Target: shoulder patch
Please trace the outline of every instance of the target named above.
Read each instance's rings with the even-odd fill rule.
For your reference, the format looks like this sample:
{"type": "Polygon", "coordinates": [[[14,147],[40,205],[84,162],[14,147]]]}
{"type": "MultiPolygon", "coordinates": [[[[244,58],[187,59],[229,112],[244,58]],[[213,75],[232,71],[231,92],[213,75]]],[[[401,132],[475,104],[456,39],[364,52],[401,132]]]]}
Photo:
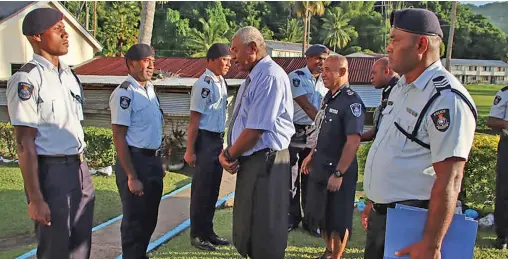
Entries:
{"type": "Polygon", "coordinates": [[[496,95],[494,99],[494,100],[493,104],[496,105],[503,99],[498,95],[496,95]]]}
{"type": "Polygon", "coordinates": [[[36,65],[32,63],[27,63],[21,67],[18,71],[19,72],[24,72],[28,73],[36,67],[36,65]]]}
{"type": "Polygon", "coordinates": [[[131,82],[125,81],[120,85],[120,88],[124,89],[128,89],[128,88],[131,84],[129,83],[131,82]]]}
{"type": "Polygon", "coordinates": [[[293,86],[298,87],[300,86],[300,79],[296,78],[295,77],[292,81],[293,86]]]}
{"type": "Polygon", "coordinates": [[[204,81],[209,84],[210,84],[210,82],[212,78],[209,76],[205,76],[204,81]]]}
{"type": "Polygon", "coordinates": [[[356,117],[360,117],[360,116],[362,113],[362,105],[359,103],[354,103],[350,105],[350,110],[351,108],[352,114],[356,117]]]}
{"type": "Polygon", "coordinates": [[[438,88],[449,87],[450,85],[448,79],[444,76],[440,75],[432,79],[433,82],[436,88],[438,88]]]}
{"type": "Polygon", "coordinates": [[[18,96],[21,100],[25,101],[30,99],[32,96],[33,91],[34,87],[30,83],[24,82],[19,82],[18,85],[18,96]]]}
{"type": "Polygon", "coordinates": [[[295,72],[296,74],[302,76],[300,75],[305,75],[305,73],[304,72],[300,70],[296,70],[295,72]]]}
{"type": "Polygon", "coordinates": [[[125,96],[121,96],[120,99],[120,107],[123,109],[127,109],[130,105],[131,100],[130,98],[125,96]]]}
{"type": "Polygon", "coordinates": [[[350,96],[355,94],[355,93],[352,89],[348,88],[346,89],[346,93],[350,96]]]}
{"type": "Polygon", "coordinates": [[[506,86],[500,90],[503,92],[508,90],[508,86],[506,86]]]}
{"type": "Polygon", "coordinates": [[[201,97],[204,98],[208,97],[209,93],[210,93],[210,89],[206,88],[203,88],[201,93],[201,97]]]}
{"type": "Polygon", "coordinates": [[[444,132],[449,128],[450,122],[450,116],[449,109],[442,109],[432,113],[431,117],[437,130],[443,132],[444,132]]]}

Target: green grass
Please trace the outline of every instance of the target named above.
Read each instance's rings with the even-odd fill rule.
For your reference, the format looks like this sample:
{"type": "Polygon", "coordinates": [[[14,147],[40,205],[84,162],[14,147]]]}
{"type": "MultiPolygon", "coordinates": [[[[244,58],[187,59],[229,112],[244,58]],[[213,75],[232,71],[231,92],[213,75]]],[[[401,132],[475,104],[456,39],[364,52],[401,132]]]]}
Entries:
{"type": "Polygon", "coordinates": [[[466,87],[473,98],[478,110],[479,116],[488,116],[492,105],[495,94],[504,86],[498,85],[467,85],[466,87]]]}
{"type": "MultiPolygon", "coordinates": [[[[190,245],[189,232],[188,229],[152,253],[150,258],[159,259],[167,258],[176,259],[190,259],[194,258],[205,259],[228,258],[234,259],[241,258],[233,246],[221,247],[215,252],[207,252],[196,249],[190,245]]],[[[313,237],[305,233],[300,228],[289,233],[288,246],[286,250],[286,258],[291,259],[310,258],[314,258],[320,255],[324,249],[324,243],[321,239],[313,237]]],[[[474,259],[495,259],[508,257],[508,251],[502,251],[494,249],[491,245],[495,238],[493,230],[489,229],[488,230],[480,229],[477,238],[474,259]]],[[[350,259],[363,258],[366,231],[361,227],[360,220],[360,213],[355,211],[354,215],[353,230],[351,240],[348,242],[346,250],[343,256],[344,259],[350,259]]],[[[232,233],[232,209],[224,209],[217,211],[214,221],[215,226],[215,230],[219,236],[223,236],[231,240],[232,233]]]]}
{"type": "MultiPolygon", "coordinates": [[[[2,213],[0,213],[0,239],[13,239],[20,238],[26,240],[33,236],[34,230],[34,224],[28,216],[26,198],[23,185],[23,181],[20,169],[14,164],[7,165],[3,164],[0,167],[0,204],[2,208],[2,213]]],[[[110,177],[100,176],[92,176],[92,178],[96,192],[96,200],[94,212],[94,225],[97,225],[117,216],[121,214],[121,201],[117,189],[114,175],[110,177]]],[[[182,174],[174,173],[168,173],[164,179],[164,193],[168,193],[173,190],[190,183],[191,178],[182,174]]],[[[12,258],[4,251],[0,253],[0,258],[12,258]]],[[[19,251],[8,251],[8,253],[17,253],[19,256],[19,251]]],[[[15,249],[25,250],[27,248],[17,247],[15,249]]]]}

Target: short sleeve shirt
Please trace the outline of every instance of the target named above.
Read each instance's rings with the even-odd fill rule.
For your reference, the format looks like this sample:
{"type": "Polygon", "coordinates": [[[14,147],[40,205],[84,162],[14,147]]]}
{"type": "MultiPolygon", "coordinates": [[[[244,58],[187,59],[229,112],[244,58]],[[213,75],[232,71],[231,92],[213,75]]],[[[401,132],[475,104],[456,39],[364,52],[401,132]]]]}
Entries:
{"type": "MultiPolygon", "coordinates": [[[[303,95],[307,96],[310,103],[317,109],[319,109],[323,98],[326,94],[328,90],[326,89],[322,80],[321,75],[317,78],[314,77],[308,68],[309,67],[304,67],[304,68],[293,71],[289,74],[293,99],[303,95]]],[[[310,125],[314,122],[310,118],[300,106],[294,100],[294,123],[302,125],[310,125]]]]}
{"type": "Polygon", "coordinates": [[[35,139],[36,152],[40,155],[75,155],[83,152],[86,145],[83,130],[80,122],[83,118],[83,91],[78,81],[69,67],[59,60],[59,67],[55,67],[52,63],[40,55],[34,54],[33,59],[10,78],[7,84],[6,94],[8,110],[12,126],[25,126],[38,129],[35,139]]]}

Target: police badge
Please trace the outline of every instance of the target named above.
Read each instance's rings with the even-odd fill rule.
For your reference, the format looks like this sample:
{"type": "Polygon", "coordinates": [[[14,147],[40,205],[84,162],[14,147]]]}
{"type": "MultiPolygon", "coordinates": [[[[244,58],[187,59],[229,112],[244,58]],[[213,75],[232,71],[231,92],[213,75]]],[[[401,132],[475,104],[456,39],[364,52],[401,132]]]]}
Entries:
{"type": "Polygon", "coordinates": [[[300,80],[296,78],[293,79],[293,84],[295,87],[299,87],[300,85],[300,80]]]}
{"type": "Polygon", "coordinates": [[[30,99],[32,95],[33,90],[33,86],[31,84],[24,82],[20,82],[18,85],[18,97],[22,100],[24,101],[30,99]]]}
{"type": "Polygon", "coordinates": [[[360,117],[361,113],[362,113],[361,104],[357,103],[354,103],[350,105],[350,110],[351,108],[352,114],[356,117],[360,117]]]}
{"type": "Polygon", "coordinates": [[[442,109],[435,112],[431,115],[431,117],[435,125],[436,129],[442,132],[444,132],[448,129],[450,124],[450,120],[449,109],[442,109]]]}
{"type": "Polygon", "coordinates": [[[206,88],[203,88],[201,94],[202,98],[206,98],[209,94],[210,93],[210,89],[206,88]]]}
{"type": "Polygon", "coordinates": [[[495,105],[497,105],[502,99],[500,96],[496,95],[493,103],[495,105]]]}
{"type": "Polygon", "coordinates": [[[120,99],[120,107],[123,109],[127,109],[130,105],[131,99],[125,96],[121,96],[120,99]]]}

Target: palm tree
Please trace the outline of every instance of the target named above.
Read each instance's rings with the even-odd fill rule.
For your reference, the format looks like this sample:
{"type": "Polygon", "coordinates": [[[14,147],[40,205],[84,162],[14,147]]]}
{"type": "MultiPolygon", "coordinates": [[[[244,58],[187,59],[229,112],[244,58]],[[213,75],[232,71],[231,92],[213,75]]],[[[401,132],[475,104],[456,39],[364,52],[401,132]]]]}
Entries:
{"type": "Polygon", "coordinates": [[[150,45],[151,43],[151,39],[152,35],[153,25],[155,10],[155,1],[146,1],[142,3],[142,8],[140,24],[140,28],[138,40],[138,43],[142,43],[150,45]]]}
{"type": "Polygon", "coordinates": [[[313,15],[321,16],[325,13],[325,8],[331,1],[298,1],[295,5],[296,12],[298,17],[303,17],[304,21],[304,38],[302,50],[304,54],[306,47],[309,36],[310,28],[310,20],[313,15]]]}
{"type": "Polygon", "coordinates": [[[349,25],[350,19],[345,15],[340,7],[336,7],[332,9],[328,9],[324,18],[322,18],[323,23],[322,28],[322,35],[323,43],[329,46],[333,46],[333,50],[335,53],[336,47],[342,49],[351,41],[352,37],[357,37],[358,34],[353,26],[349,25]]]}
{"type": "Polygon", "coordinates": [[[289,19],[287,23],[287,24],[286,28],[280,28],[282,37],[283,35],[282,41],[300,43],[298,42],[303,42],[304,37],[304,33],[301,29],[301,20],[295,19],[289,19]]]}
{"type": "Polygon", "coordinates": [[[223,31],[221,25],[213,19],[206,21],[202,18],[200,18],[199,21],[202,25],[202,32],[194,28],[189,32],[189,40],[187,44],[191,48],[197,50],[191,57],[204,57],[207,51],[211,45],[218,42],[227,43],[229,42],[225,35],[228,31],[223,31]]]}

